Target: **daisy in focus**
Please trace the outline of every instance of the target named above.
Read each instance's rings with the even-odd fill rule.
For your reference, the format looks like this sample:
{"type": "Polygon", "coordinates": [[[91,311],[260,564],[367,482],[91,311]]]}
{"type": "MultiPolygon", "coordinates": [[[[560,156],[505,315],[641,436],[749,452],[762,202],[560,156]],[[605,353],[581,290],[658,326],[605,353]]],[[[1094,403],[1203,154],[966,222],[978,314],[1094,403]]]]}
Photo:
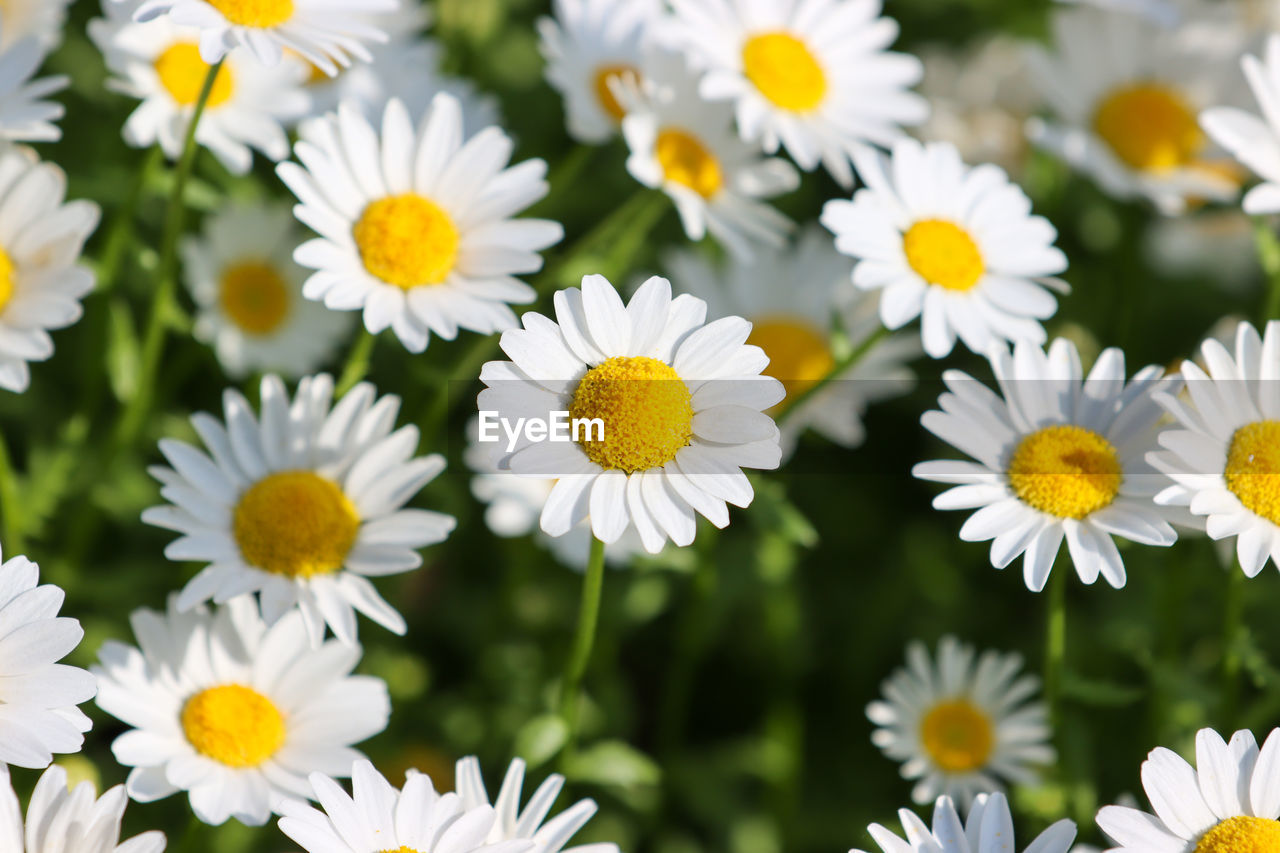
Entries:
{"type": "MultiPolygon", "coordinates": [[[[123,125],[123,137],[130,146],[143,148],[158,144],[170,160],[177,160],[182,153],[188,128],[210,67],[200,56],[197,31],[164,18],[139,23],[131,19],[136,0],[129,5],[107,2],[102,5],[106,17],[90,21],[88,33],[103,54],[113,78],[107,82],[112,89],[142,101],[123,125]]],[[[252,148],[275,162],[287,157],[290,149],[284,127],[307,114],[311,100],[302,88],[307,73],[297,62],[268,67],[239,52],[228,57],[218,73],[196,132],[196,143],[210,150],[232,174],[246,174],[252,164],[252,148]]]]}
{"type": "Polygon", "coordinates": [[[30,36],[45,50],[51,50],[61,43],[66,19],[67,9],[72,0],[5,0],[0,10],[3,17],[0,33],[0,51],[30,36]]]}
{"type": "Polygon", "coordinates": [[[780,429],[784,458],[791,454],[801,433],[810,428],[843,447],[858,447],[866,437],[861,417],[871,403],[906,392],[914,381],[906,362],[920,354],[917,340],[902,334],[876,342],[881,326],[878,316],[878,296],[854,289],[850,283],[851,262],[836,251],[826,233],[815,227],[801,232],[794,246],[781,251],[761,251],[751,263],[731,259],[719,270],[703,254],[682,250],[667,256],[665,267],[684,290],[706,302],[712,316],[740,315],[753,324],[747,343],[761,347],[770,361],[764,373],[781,381],[788,397],[772,412],[778,414],[817,383],[827,381],[826,386],[801,403],[802,409],[790,415],[780,429]],[[863,353],[853,364],[839,371],[839,359],[858,350],[863,353]]]}
{"type": "Polygon", "coordinates": [[[173,467],[154,466],[149,472],[162,483],[161,496],[170,503],[144,511],[143,521],[183,534],[164,550],[171,560],[209,563],[183,590],[176,603],[181,612],[209,599],[218,603],[259,592],[262,614],[269,625],[296,606],[314,646],[321,642],[326,623],[344,643],[356,642],[356,610],[399,635],[407,630],[403,617],[379,595],[369,578],[405,572],[423,564],[417,549],[443,541],[456,526],[453,517],[404,505],[446,466],[442,456],[415,457],[420,435],[416,426],[394,427],[401,400],[392,394],[377,398],[372,384],[360,383],[333,404],[333,379],[325,374],[301,379],[292,402],[280,378],[268,374],[261,384],[261,413],[257,418],[245,397],[231,388],[223,396],[225,422],[201,412],[191,420],[207,451],[176,440],[162,440],[159,448],[173,467]]]}
{"type": "Polygon", "coordinates": [[[709,233],[735,256],[750,259],[757,245],[781,247],[794,223],[765,201],[798,188],[799,176],[789,163],[779,158],[763,158],[757,149],[742,142],[733,131],[731,107],[706,103],[697,93],[694,80],[679,57],[664,53],[651,61],[646,78],[638,83],[629,77],[617,79],[612,86],[626,112],[621,129],[630,153],[626,169],[642,185],[663,191],[673,200],[688,238],[699,242],[709,233]]]}
{"type": "Polygon", "coordinates": [[[124,842],[120,841],[121,825],[128,800],[124,785],[116,785],[98,798],[92,782],[83,781],[69,791],[67,772],[55,764],[42,774],[34,790],[24,819],[17,796],[9,783],[7,771],[0,771],[0,847],[9,853],[147,853],[162,853],[166,843],[165,835],[158,831],[145,832],[124,842]]]}
{"type": "Polygon", "coordinates": [[[304,295],[334,310],[362,310],[365,328],[376,334],[390,327],[410,353],[424,352],[431,334],[452,341],[461,328],[487,335],[517,325],[510,305],[532,302],[536,291],[515,277],[540,271],[543,263],[540,252],[563,239],[562,226],[549,220],[512,218],[547,194],[545,161],[530,160],[508,168],[514,143],[499,127],[488,127],[468,139],[463,136],[461,106],[456,98],[440,93],[416,129],[404,104],[394,99],[387,106],[378,132],[353,104],[343,104],[337,113],[305,124],[295,150],[301,164],[283,163],[277,172],[301,202],[294,210],[299,219],[321,235],[297,248],[295,260],[314,272],[304,286],[304,295]]]}
{"type": "Polygon", "coordinates": [[[249,598],[240,598],[211,613],[203,607],[181,613],[172,597],[165,613],[139,608],[130,617],[138,648],[110,640],[103,647],[94,670],[99,680],[98,706],[132,728],[116,738],[111,749],[118,762],[132,768],[126,786],[131,798],[148,803],[185,790],[197,818],[215,826],[232,817],[249,826],[262,826],[284,801],[308,799],[313,793],[307,777],[313,771],[344,778],[361,754],[351,746],[385,729],[391,708],[385,683],[371,676],[350,675],[362,655],[359,647],[332,640],[313,648],[301,612],[293,611],[269,628],[249,598]]]}
{"type": "MultiPolygon", "coordinates": [[[[868,831],[884,853],[1015,853],[1014,827],[1007,799],[1001,792],[977,795],[963,824],[950,797],[939,797],[935,805],[932,828],[911,811],[904,809],[899,812],[906,841],[880,824],[869,825],[868,831]]],[[[1073,822],[1063,819],[1050,826],[1025,848],[1026,853],[1068,853],[1078,830],[1073,822]]],[[[849,853],[864,853],[858,849],[849,853]]]]}
{"type": "Polygon", "coordinates": [[[851,201],[833,200],[825,205],[820,222],[836,235],[836,248],[857,260],[852,282],[863,290],[882,290],[879,315],[887,328],[896,330],[919,316],[924,350],[935,359],[949,355],[958,339],[973,352],[985,355],[995,342],[1026,340],[1040,344],[1047,338],[1041,322],[1054,315],[1058,303],[1052,291],[1067,292],[1066,284],[1053,277],[1067,269],[1066,257],[1054,244],[1058,233],[1046,219],[1031,214],[1031,201],[996,165],[968,167],[950,143],[923,144],[906,138],[893,146],[891,157],[865,147],[855,153],[855,165],[866,186],[855,193],[851,201]]]}
{"type": "Polygon", "coordinates": [[[1054,761],[1045,705],[1034,698],[1040,680],[1024,673],[1020,655],[986,651],[975,658],[975,649],[949,636],[940,641],[935,662],[923,644],[915,641],[907,648],[907,667],[895,671],[882,685],[882,699],[869,704],[866,715],[877,727],[871,740],[889,758],[900,763],[903,778],[915,781],[911,798],[918,804],[927,804],[944,795],[968,806],[979,793],[1003,790],[1005,783],[1031,784],[1038,779],[1040,768],[1054,761]]]}
{"type": "Polygon", "coordinates": [[[302,284],[306,274],[292,259],[293,248],[302,241],[289,207],[234,202],[207,219],[202,236],[188,239],[183,244],[185,281],[197,308],[193,333],[197,339],[211,346],[227,375],[239,380],[253,371],[278,372],[291,379],[314,372],[326,362],[350,331],[349,318],[302,297],[302,284]]]}
{"type": "Polygon", "coordinates": [[[844,2],[840,0],[778,0],[769,4],[739,0],[673,0],[673,17],[663,35],[684,50],[694,68],[703,73],[698,92],[709,101],[732,101],[741,137],[773,155],[783,146],[804,171],[813,171],[820,163],[843,187],[852,187],[855,178],[849,162],[859,144],[889,145],[902,136],[901,126],[919,124],[929,116],[928,102],[908,89],[922,79],[923,67],[916,57],[886,50],[898,36],[897,22],[881,16],[882,2],[844,2]]]}
{"type": "Polygon", "coordinates": [[[88,201],[65,201],[66,175],[57,165],[41,162],[34,152],[25,147],[0,146],[0,388],[19,393],[26,390],[30,382],[29,363],[48,360],[55,350],[48,331],[69,327],[82,317],[81,300],[94,288],[94,273],[80,261],[84,244],[97,227],[100,215],[98,205],[88,201]]]}
{"type": "Polygon", "coordinates": [[[1153,750],[1142,766],[1142,782],[1156,814],[1121,806],[1105,806],[1097,815],[1097,824],[1117,845],[1110,853],[1257,853],[1280,849],[1280,779],[1275,772],[1280,758],[1280,730],[1274,730],[1260,750],[1251,731],[1237,731],[1228,743],[1213,729],[1202,729],[1196,736],[1196,769],[1175,753],[1162,747],[1153,750]]]}
{"type": "Polygon", "coordinates": [[[589,518],[593,535],[608,546],[634,524],[647,552],[658,553],[668,539],[681,547],[694,541],[697,513],[723,529],[729,522],[728,503],[746,508],[755,494],[742,468],[774,469],[780,462],[779,431],[765,411],[783,399],[783,384],[762,374],[769,360],[759,347],[746,344],[752,325],[738,316],[706,323],[706,303],[687,294],[673,298],[668,280],[654,277],[643,284],[626,305],[612,285],[601,276],[586,276],[581,285],[554,294],[556,321],[532,312],[523,315],[523,328],[504,332],[500,346],[513,361],[488,362],[481,371],[480,411],[508,419],[533,416],[551,421],[553,412],[565,412],[578,423],[600,422],[601,430],[582,429],[572,442],[533,440],[526,431],[513,443],[494,443],[491,447],[499,470],[557,481],[543,507],[539,524],[546,534],[559,538],[589,518]]]}
{"type": "Polygon", "coordinates": [[[589,144],[601,144],[617,134],[626,112],[613,87],[627,78],[634,84],[641,81],[654,25],[661,13],[661,0],[554,0],[552,16],[538,19],[541,52],[545,58],[547,82],[563,96],[568,132],[576,141],[589,144]]]}
{"type": "Polygon", "coordinates": [[[1236,107],[1214,107],[1200,114],[1200,124],[1210,137],[1261,178],[1263,182],[1243,196],[1243,210],[1250,215],[1262,215],[1280,212],[1280,35],[1273,35],[1267,40],[1264,58],[1246,54],[1242,61],[1243,70],[1262,113],[1262,118],[1236,107]]]}
{"type": "Polygon", "coordinates": [[[1088,585],[1102,577],[1115,589],[1125,586],[1125,565],[1112,537],[1117,536],[1146,545],[1168,546],[1177,538],[1168,519],[1177,515],[1154,504],[1151,499],[1169,483],[1147,460],[1163,413],[1156,398],[1179,387],[1178,377],[1165,377],[1163,367],[1148,365],[1127,382],[1123,352],[1113,348],[1102,351],[1086,378],[1077,349],[1069,340],[1057,339],[1046,352],[1030,342],[1018,342],[1012,353],[1000,346],[992,354],[991,363],[1002,397],[961,371],[945,371],[942,378],[948,390],[939,397],[940,411],[927,411],[920,421],[926,429],[973,459],[924,462],[912,468],[916,477],[953,486],[932,501],[939,510],[975,510],[960,529],[960,539],[971,542],[991,540],[991,564],[1001,570],[1023,554],[1024,581],[1031,591],[1043,590],[1064,537],[1078,576],[1088,585]]]}

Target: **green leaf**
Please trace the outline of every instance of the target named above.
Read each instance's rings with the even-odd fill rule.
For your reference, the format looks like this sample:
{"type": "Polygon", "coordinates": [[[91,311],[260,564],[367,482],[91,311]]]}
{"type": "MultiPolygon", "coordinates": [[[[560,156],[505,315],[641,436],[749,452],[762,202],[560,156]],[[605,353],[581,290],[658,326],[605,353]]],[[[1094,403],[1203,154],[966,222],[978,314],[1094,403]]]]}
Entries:
{"type": "Polygon", "coordinates": [[[558,754],[568,740],[568,729],[563,719],[556,714],[545,714],[534,718],[525,723],[517,733],[514,746],[516,754],[524,759],[531,768],[535,768],[545,763],[558,754]]]}
{"type": "Polygon", "coordinates": [[[600,742],[572,756],[566,766],[566,775],[574,780],[627,789],[632,788],[657,786],[661,780],[661,769],[653,759],[623,742],[610,740],[600,742]]]}
{"type": "Polygon", "coordinates": [[[140,345],[136,329],[126,304],[123,300],[113,299],[109,305],[109,319],[106,364],[109,381],[114,394],[122,403],[131,400],[137,393],[137,384],[140,368],[140,345]]]}
{"type": "Polygon", "coordinates": [[[1085,678],[1066,672],[1063,682],[1063,695],[1081,704],[1096,707],[1119,707],[1133,704],[1141,700],[1145,694],[1145,688],[1141,685],[1133,686],[1085,678]]]}

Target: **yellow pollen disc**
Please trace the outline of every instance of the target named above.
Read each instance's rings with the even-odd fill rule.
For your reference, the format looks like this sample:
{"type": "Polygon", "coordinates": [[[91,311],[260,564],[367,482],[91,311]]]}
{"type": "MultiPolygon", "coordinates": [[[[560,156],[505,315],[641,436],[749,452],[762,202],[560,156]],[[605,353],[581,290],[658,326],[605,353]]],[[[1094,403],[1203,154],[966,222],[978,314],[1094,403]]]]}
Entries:
{"type": "Polygon", "coordinates": [[[666,179],[692,189],[705,199],[710,199],[719,192],[725,182],[719,161],[701,141],[686,132],[675,129],[663,129],[658,136],[656,146],[656,156],[663,170],[666,179]]]}
{"type": "Polygon", "coordinates": [[[208,0],[226,19],[234,25],[253,28],[268,28],[277,26],[290,20],[294,14],[294,0],[208,0]]]}
{"type": "Polygon", "coordinates": [[[1280,437],[1280,421],[1262,421],[1245,425],[1236,431],[1229,447],[1224,475],[1227,486],[1248,510],[1274,523],[1280,523],[1280,437]]]}
{"type": "Polygon", "coordinates": [[[1115,90],[1100,103],[1094,116],[1094,129],[1122,162],[1135,169],[1152,172],[1168,171],[1192,163],[1205,145],[1205,138],[1198,125],[1196,113],[1176,91],[1155,83],[1142,83],[1115,90]]]}
{"type": "Polygon", "coordinates": [[[365,267],[375,277],[406,290],[419,286],[442,283],[455,266],[460,242],[460,235],[450,216],[434,203],[416,194],[409,193],[381,199],[370,203],[353,229],[353,235],[365,267]]]}
{"type": "Polygon", "coordinates": [[[6,308],[14,295],[16,272],[15,267],[8,253],[0,247],[0,313],[6,308]]]}
{"type": "Polygon", "coordinates": [[[931,759],[942,770],[952,773],[967,773],[985,766],[994,749],[995,741],[993,725],[987,715],[964,698],[940,703],[931,709],[922,720],[920,730],[921,743],[931,759]]]}
{"type": "Polygon", "coordinates": [[[570,406],[570,419],[600,419],[603,423],[603,440],[591,440],[599,437],[598,431],[581,429],[578,439],[588,457],[606,470],[619,469],[628,474],[661,466],[675,458],[679,450],[688,445],[691,437],[693,412],[690,392],[675,370],[664,362],[649,357],[612,357],[588,371],[579,383],[570,406]]]}
{"type": "Polygon", "coordinates": [[[243,493],[234,511],[233,532],[243,558],[249,565],[269,572],[294,577],[306,577],[337,571],[342,567],[360,526],[360,518],[352,503],[334,483],[310,471],[286,471],[268,475],[243,493]]]}
{"type": "Polygon", "coordinates": [[[826,74],[814,55],[803,41],[786,32],[771,32],[757,35],[749,39],[743,49],[744,74],[767,99],[780,108],[796,112],[809,112],[820,106],[827,92],[826,74]]]}
{"type": "Polygon", "coordinates": [[[256,767],[273,755],[285,741],[285,718],[271,700],[249,687],[232,684],[206,689],[192,696],[183,707],[180,719],[185,736],[197,752],[225,765],[237,768],[256,767]]]}
{"type": "MultiPolygon", "coordinates": [[[[155,61],[155,68],[163,86],[177,104],[181,106],[193,106],[198,100],[210,67],[201,57],[196,43],[176,43],[164,51],[155,61]]],[[[233,96],[234,84],[231,70],[224,64],[215,79],[207,104],[207,108],[215,108],[227,102],[233,96]]]]}
{"type": "Polygon", "coordinates": [[[1056,425],[1041,429],[1024,437],[1012,456],[1007,472],[1009,483],[1018,498],[1033,508],[1057,517],[1079,519],[1107,506],[1115,499],[1122,483],[1123,473],[1115,448],[1101,435],[1077,425],[1056,425]]]}
{"type": "Polygon", "coordinates": [[[607,65],[599,68],[596,73],[594,85],[595,93],[601,106],[607,114],[617,122],[621,122],[625,115],[625,111],[613,93],[610,84],[613,80],[619,80],[629,76],[638,77],[638,70],[628,65],[607,65]]]}
{"type": "Polygon", "coordinates": [[[804,318],[781,315],[767,315],[753,320],[753,329],[746,343],[762,348],[770,361],[764,373],[781,381],[789,397],[809,384],[824,378],[834,366],[835,362],[823,332],[804,318]]]}
{"type": "Polygon", "coordinates": [[[916,222],[904,235],[903,246],[908,262],[912,269],[927,282],[954,291],[968,291],[978,283],[985,271],[984,259],[976,243],[964,229],[948,221],[933,219],[916,222]]]}
{"type": "Polygon", "coordinates": [[[1222,821],[1202,836],[1192,853],[1274,853],[1280,849],[1280,821],[1250,816],[1238,816],[1222,821]]]}
{"type": "Polygon", "coordinates": [[[266,335],[277,329],[284,320],[290,307],[289,293],[285,281],[273,265],[258,261],[245,261],[229,267],[223,273],[220,289],[220,303],[223,311],[241,330],[256,335],[266,335]]]}

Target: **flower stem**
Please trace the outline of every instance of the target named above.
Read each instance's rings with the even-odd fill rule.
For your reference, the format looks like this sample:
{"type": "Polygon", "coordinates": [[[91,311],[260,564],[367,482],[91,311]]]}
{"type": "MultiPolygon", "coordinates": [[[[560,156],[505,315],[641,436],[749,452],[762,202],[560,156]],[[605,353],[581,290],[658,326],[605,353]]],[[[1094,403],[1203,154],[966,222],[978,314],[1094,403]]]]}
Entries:
{"type": "Polygon", "coordinates": [[[99,296],[112,292],[118,284],[119,271],[134,235],[136,213],[146,187],[152,176],[164,161],[163,149],[156,144],[148,150],[128,194],[112,218],[98,266],[97,286],[95,292],[99,296]]]}
{"type": "Polygon", "coordinates": [[[577,627],[563,675],[560,705],[560,714],[566,725],[567,730],[566,751],[571,750],[576,733],[582,681],[589,663],[594,645],[601,601],[604,573],[605,544],[593,537],[587,566],[584,574],[577,627]]]}
{"type": "Polygon", "coordinates": [[[1244,593],[1246,578],[1243,572],[1234,566],[1229,569],[1229,575],[1224,595],[1221,677],[1221,725],[1231,729],[1237,712],[1240,689],[1240,679],[1242,667],[1241,638],[1243,627],[1244,593]]]}
{"type": "Polygon", "coordinates": [[[673,648],[673,657],[667,669],[667,677],[661,704],[658,731],[659,755],[664,759],[676,758],[684,740],[685,726],[695,679],[713,633],[716,619],[715,594],[719,584],[718,567],[714,554],[715,532],[703,531],[692,547],[697,562],[673,648]]]}
{"type": "Polygon", "coordinates": [[[823,377],[807,385],[791,400],[782,402],[784,407],[775,419],[776,423],[780,426],[802,408],[803,404],[813,397],[855,365],[890,334],[887,328],[880,326],[876,331],[834,364],[829,372],[823,377]]]}
{"type": "Polygon", "coordinates": [[[219,61],[209,68],[186,131],[183,150],[177,164],[160,248],[157,281],[144,334],[140,360],[140,369],[135,395],[128,401],[117,426],[114,442],[117,447],[127,446],[135,440],[152,405],[155,384],[163,351],[168,323],[174,307],[177,281],[178,246],[184,229],[186,213],[185,191],[190,179],[199,147],[196,142],[197,129],[209,100],[215,82],[223,63],[219,61]]]}
{"type": "Polygon", "coordinates": [[[1280,241],[1266,218],[1257,216],[1254,220],[1254,229],[1255,243],[1260,263],[1266,278],[1266,287],[1261,319],[1264,326],[1268,320],[1280,319],[1280,241]]]}
{"type": "Polygon", "coordinates": [[[15,555],[24,553],[19,491],[7,442],[0,432],[0,513],[3,517],[3,541],[0,546],[4,555],[15,555]]]}
{"type": "Polygon", "coordinates": [[[1061,570],[1051,575],[1048,586],[1048,607],[1046,626],[1044,669],[1044,694],[1052,732],[1060,733],[1062,706],[1062,686],[1065,664],[1067,636],[1066,599],[1067,573],[1061,570]]]}
{"type": "Polygon", "coordinates": [[[336,396],[340,397],[365,378],[368,372],[371,357],[377,337],[361,325],[357,339],[353,345],[339,379],[336,388],[336,396]]]}

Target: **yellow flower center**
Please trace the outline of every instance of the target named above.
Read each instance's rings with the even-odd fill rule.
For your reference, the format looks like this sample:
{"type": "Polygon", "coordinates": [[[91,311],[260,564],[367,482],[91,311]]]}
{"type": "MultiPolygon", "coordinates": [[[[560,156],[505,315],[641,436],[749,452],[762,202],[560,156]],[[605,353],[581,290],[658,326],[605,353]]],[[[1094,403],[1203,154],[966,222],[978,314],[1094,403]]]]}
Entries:
{"type": "Polygon", "coordinates": [[[180,719],[185,736],[197,752],[225,765],[237,768],[256,767],[273,755],[284,742],[286,733],[284,717],[271,700],[251,688],[236,684],[231,684],[206,689],[192,696],[183,707],[180,719]]]}
{"type": "MultiPolygon", "coordinates": [[[[196,104],[203,88],[210,66],[202,60],[196,43],[175,43],[163,52],[155,61],[155,69],[163,86],[177,104],[184,107],[196,104]]],[[[231,71],[225,64],[217,73],[207,104],[207,108],[215,108],[229,101],[234,92],[234,83],[231,71]]]]}
{"type": "Polygon", "coordinates": [[[706,199],[712,198],[723,187],[724,179],[720,163],[711,151],[692,135],[678,129],[663,129],[658,136],[656,146],[656,156],[667,180],[688,187],[706,199]]]}
{"type": "Polygon", "coordinates": [[[1202,836],[1192,853],[1274,853],[1280,849],[1280,821],[1250,816],[1238,816],[1222,821],[1202,836]]]}
{"type": "Polygon", "coordinates": [[[785,31],[758,34],[749,39],[743,49],[743,60],[745,75],[767,99],[780,108],[797,112],[810,112],[821,104],[827,92],[827,80],[825,72],[810,49],[800,40],[785,31]]]}
{"type": "Polygon", "coordinates": [[[964,698],[937,704],[927,713],[921,722],[920,734],[922,745],[934,763],[942,770],[952,773],[967,773],[983,767],[991,756],[995,746],[994,729],[989,716],[964,698]]]}
{"type": "Polygon", "coordinates": [[[405,846],[401,846],[394,849],[388,849],[377,852],[379,853],[420,853],[416,849],[405,846]]]}
{"type": "Polygon", "coordinates": [[[600,419],[603,423],[603,437],[596,431],[582,428],[577,438],[588,457],[606,470],[620,469],[628,474],[661,466],[675,458],[679,450],[688,445],[692,434],[693,411],[690,391],[673,368],[661,361],[646,357],[612,357],[588,371],[579,383],[570,406],[570,419],[600,419]]]}
{"type": "Polygon", "coordinates": [[[1227,486],[1248,510],[1274,523],[1280,524],[1280,436],[1280,421],[1262,421],[1245,425],[1236,431],[1229,447],[1224,475],[1227,486]]]}
{"type": "Polygon", "coordinates": [[[340,570],[356,537],[360,524],[359,515],[350,501],[336,484],[310,471],[286,471],[268,475],[243,493],[234,511],[233,532],[243,558],[249,565],[273,573],[303,578],[340,570]]]}
{"type": "Polygon", "coordinates": [[[782,382],[788,398],[808,384],[823,379],[834,366],[835,362],[823,332],[803,318],[780,315],[767,315],[754,321],[747,343],[762,348],[771,361],[764,372],[782,382]]]}
{"type": "Polygon", "coordinates": [[[1134,169],[1152,172],[1168,171],[1191,163],[1205,146],[1205,138],[1198,125],[1196,113],[1178,92],[1155,83],[1141,83],[1116,89],[1100,103],[1094,117],[1094,130],[1109,146],[1120,160],[1134,169]]]}
{"type": "Polygon", "coordinates": [[[273,265],[259,261],[246,261],[228,267],[223,273],[220,291],[220,303],[223,311],[241,330],[256,335],[266,335],[277,329],[285,319],[290,306],[289,292],[284,279],[273,265]]]}
{"type": "Polygon", "coordinates": [[[961,292],[970,290],[978,283],[985,271],[985,264],[978,246],[966,230],[948,221],[932,219],[917,222],[904,234],[903,245],[907,260],[912,269],[927,282],[947,289],[961,292]]]}
{"type": "Polygon", "coordinates": [[[1045,513],[1062,518],[1080,519],[1109,505],[1118,493],[1124,476],[1116,450],[1104,437],[1090,430],[1074,425],[1056,425],[1043,428],[1024,437],[1012,456],[1007,472],[1009,483],[1016,495],[1026,504],[1045,513]]]}
{"type": "Polygon", "coordinates": [[[352,231],[365,267],[375,277],[406,290],[419,286],[442,283],[455,267],[461,237],[451,217],[433,202],[413,193],[379,199],[368,205],[352,231]]]}
{"type": "Polygon", "coordinates": [[[8,253],[0,247],[0,313],[6,308],[15,293],[16,280],[16,269],[8,253]]]}
{"type": "Polygon", "coordinates": [[[228,21],[237,26],[257,28],[268,28],[277,26],[290,20],[294,14],[294,0],[208,0],[228,21]]]}
{"type": "Polygon", "coordinates": [[[628,65],[606,65],[600,67],[596,73],[594,85],[596,95],[601,106],[607,114],[617,122],[621,122],[625,115],[625,110],[614,95],[610,85],[612,81],[624,79],[629,76],[638,77],[638,70],[628,65]]]}

